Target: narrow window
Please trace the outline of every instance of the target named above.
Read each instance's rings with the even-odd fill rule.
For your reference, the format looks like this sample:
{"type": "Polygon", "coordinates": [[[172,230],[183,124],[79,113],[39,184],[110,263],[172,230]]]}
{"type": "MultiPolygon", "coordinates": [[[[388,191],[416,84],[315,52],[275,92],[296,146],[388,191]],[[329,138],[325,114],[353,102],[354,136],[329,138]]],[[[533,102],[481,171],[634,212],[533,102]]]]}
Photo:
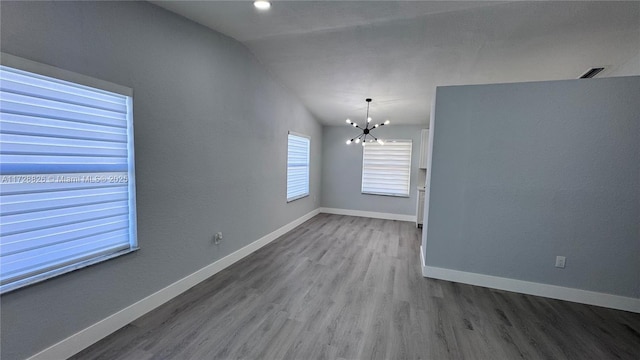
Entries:
{"type": "Polygon", "coordinates": [[[306,136],[289,132],[288,137],[287,175],[287,203],[309,195],[309,159],[310,139],[306,136]]]}

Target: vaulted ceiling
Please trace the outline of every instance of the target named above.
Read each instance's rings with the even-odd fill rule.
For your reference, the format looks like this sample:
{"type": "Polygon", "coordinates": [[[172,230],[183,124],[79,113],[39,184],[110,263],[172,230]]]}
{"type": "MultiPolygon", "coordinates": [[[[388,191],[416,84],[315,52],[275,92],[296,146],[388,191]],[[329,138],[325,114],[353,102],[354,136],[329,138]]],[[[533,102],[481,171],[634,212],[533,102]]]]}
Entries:
{"type": "Polygon", "coordinates": [[[274,77],[294,93],[321,122],[330,125],[343,125],[346,117],[362,122],[365,115],[365,98],[372,97],[371,115],[375,120],[388,118],[395,124],[427,124],[436,86],[565,79],[576,79],[590,67],[605,66],[605,70],[598,77],[614,76],[618,68],[637,58],[640,51],[640,2],[582,1],[555,2],[525,1],[505,2],[467,1],[273,1],[270,11],[257,11],[250,1],[151,1],[158,5],[244,43],[274,77]]]}

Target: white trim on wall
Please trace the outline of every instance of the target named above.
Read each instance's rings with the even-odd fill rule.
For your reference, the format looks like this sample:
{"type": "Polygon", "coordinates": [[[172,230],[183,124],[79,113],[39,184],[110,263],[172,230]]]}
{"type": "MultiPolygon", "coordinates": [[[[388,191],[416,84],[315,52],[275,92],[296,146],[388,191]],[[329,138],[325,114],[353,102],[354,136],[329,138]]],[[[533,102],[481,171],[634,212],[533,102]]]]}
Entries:
{"type": "Polygon", "coordinates": [[[325,207],[319,209],[320,213],[324,213],[342,215],[352,216],[373,218],[391,220],[414,222],[416,221],[416,215],[397,214],[365,211],[357,210],[346,209],[332,208],[323,208],[325,207]]]}
{"type": "Polygon", "coordinates": [[[424,277],[437,279],[496,289],[562,300],[591,305],[599,306],[638,313],[640,313],[640,299],[565,287],[487,275],[429,266],[425,266],[424,253],[421,246],[421,257],[422,273],[424,277]]]}
{"type": "MultiPolygon", "coordinates": [[[[427,277],[426,267],[425,262],[425,254],[422,244],[420,247],[421,272],[423,277],[427,277]]],[[[423,231],[425,231],[424,228],[423,226],[423,231]]]]}
{"type": "Polygon", "coordinates": [[[143,315],[165,303],[196,285],[263,247],[318,214],[321,209],[316,209],[287,224],[244,247],[189,275],[100,321],[49,347],[30,357],[29,360],[65,359],[72,356],[135,320],[143,315]]]}

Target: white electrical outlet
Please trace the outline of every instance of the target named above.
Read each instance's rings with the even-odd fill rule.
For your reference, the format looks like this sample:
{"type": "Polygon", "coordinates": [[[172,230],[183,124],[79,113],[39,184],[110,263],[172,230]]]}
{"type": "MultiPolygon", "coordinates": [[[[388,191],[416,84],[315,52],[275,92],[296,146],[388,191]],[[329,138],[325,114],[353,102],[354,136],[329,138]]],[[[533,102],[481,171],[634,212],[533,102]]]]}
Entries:
{"type": "Polygon", "coordinates": [[[222,240],[223,238],[223,233],[221,232],[219,232],[214,235],[214,244],[218,245],[222,240]]]}
{"type": "Polygon", "coordinates": [[[565,268],[566,257],[564,256],[557,256],[555,266],[558,268],[565,268]]]}

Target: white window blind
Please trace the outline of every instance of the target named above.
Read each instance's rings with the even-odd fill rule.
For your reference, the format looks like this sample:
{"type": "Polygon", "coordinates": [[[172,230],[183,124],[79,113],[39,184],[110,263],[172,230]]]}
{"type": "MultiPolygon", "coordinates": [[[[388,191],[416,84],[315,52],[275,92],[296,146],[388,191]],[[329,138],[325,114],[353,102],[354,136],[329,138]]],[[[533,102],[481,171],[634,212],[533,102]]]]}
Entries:
{"type": "Polygon", "coordinates": [[[410,181],[412,140],[388,140],[382,145],[376,142],[368,143],[363,148],[362,192],[368,194],[399,196],[409,197],[410,181]]]}
{"type": "Polygon", "coordinates": [[[308,137],[290,132],[288,136],[287,177],[287,201],[289,202],[309,195],[309,156],[310,140],[308,137]]]}
{"type": "MultiPolygon", "coordinates": [[[[134,168],[133,157],[132,101],[131,95],[115,93],[1,65],[0,73],[0,292],[5,292],[101,261],[136,249],[134,168]]],[[[41,63],[39,69],[47,69],[41,63]]],[[[101,80],[92,79],[94,84],[101,80]]]]}

